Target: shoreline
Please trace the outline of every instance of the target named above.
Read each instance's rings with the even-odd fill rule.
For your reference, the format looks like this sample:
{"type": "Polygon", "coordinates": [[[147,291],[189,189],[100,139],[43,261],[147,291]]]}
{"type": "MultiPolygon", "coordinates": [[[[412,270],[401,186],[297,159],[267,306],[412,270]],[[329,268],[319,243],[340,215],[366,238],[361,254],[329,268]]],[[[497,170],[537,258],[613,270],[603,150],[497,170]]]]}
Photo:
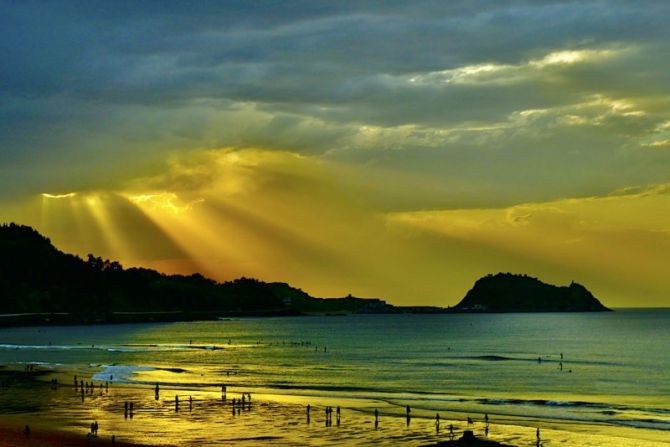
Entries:
{"type": "MultiPolygon", "coordinates": [[[[0,414],[0,447],[18,446],[89,445],[86,436],[88,423],[100,419],[101,435],[92,439],[91,445],[111,445],[111,433],[116,435],[116,445],[127,446],[217,445],[221,443],[235,444],[266,440],[278,445],[436,445],[447,440],[449,424],[454,424],[455,439],[459,439],[466,430],[473,430],[478,438],[513,446],[534,445],[536,427],[542,428],[543,439],[569,446],[598,445],[635,446],[642,442],[647,446],[670,446],[670,443],[644,436],[630,437],[621,435],[643,433],[605,425],[549,420],[524,419],[491,413],[490,435],[485,429],[483,415],[441,411],[442,421],[441,432],[436,432],[432,413],[426,408],[412,406],[411,424],[405,425],[404,409],[384,400],[359,400],[342,396],[319,396],[296,394],[276,394],[271,390],[254,387],[229,387],[227,398],[222,400],[220,391],[214,386],[198,389],[186,386],[163,386],[160,399],[153,399],[153,386],[113,382],[108,393],[97,388],[81,402],[72,385],[67,383],[68,371],[37,371],[30,373],[3,368],[5,374],[18,379],[12,386],[22,385],[26,391],[34,395],[46,395],[52,375],[64,384],[48,392],[58,401],[55,407],[46,406],[36,411],[17,411],[13,414],[0,414]],[[327,423],[324,414],[325,407],[335,408],[342,405],[343,424],[327,423]],[[232,401],[247,393],[253,394],[253,410],[235,410],[232,401]],[[123,401],[135,401],[135,418],[124,418],[123,401]],[[579,445],[580,439],[611,438],[618,442],[602,441],[579,445]],[[187,434],[193,430],[212,431],[208,439],[187,434]],[[373,428],[374,408],[380,408],[380,429],[373,428]],[[175,396],[182,396],[182,412],[174,409],[175,396]],[[31,436],[27,439],[23,432],[25,422],[31,425],[31,436]],[[305,406],[311,402],[312,416],[305,421],[305,406]],[[193,409],[188,409],[188,396],[193,396],[193,409]],[[222,424],[222,428],[212,429],[211,423],[222,424]],[[473,424],[466,423],[469,416],[473,417],[473,424]],[[163,432],[167,424],[172,427],[163,432]]],[[[11,386],[2,388],[11,392],[11,386]]]]}

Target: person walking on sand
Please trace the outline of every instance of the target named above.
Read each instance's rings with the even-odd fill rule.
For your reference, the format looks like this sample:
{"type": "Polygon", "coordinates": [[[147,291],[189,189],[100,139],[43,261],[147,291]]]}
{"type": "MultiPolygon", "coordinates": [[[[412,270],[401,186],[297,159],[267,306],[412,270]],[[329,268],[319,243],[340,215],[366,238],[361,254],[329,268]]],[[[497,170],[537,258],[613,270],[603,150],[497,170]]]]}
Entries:
{"type": "Polygon", "coordinates": [[[536,446],[538,447],[540,446],[541,438],[540,434],[540,430],[539,426],[536,430],[536,446]]]}
{"type": "Polygon", "coordinates": [[[409,426],[411,418],[410,414],[411,412],[410,406],[408,405],[406,405],[406,422],[407,426],[409,426]]]}
{"type": "Polygon", "coordinates": [[[308,402],[306,409],[307,422],[309,425],[310,421],[310,416],[311,406],[308,402]]]}
{"type": "Polygon", "coordinates": [[[159,400],[159,396],[160,390],[159,385],[160,384],[156,383],[155,388],[155,400],[159,400]]]}
{"type": "Polygon", "coordinates": [[[341,415],[341,411],[340,406],[337,406],[336,411],[336,417],[338,427],[340,425],[341,415]]]}
{"type": "Polygon", "coordinates": [[[379,409],[375,408],[375,429],[379,428],[378,427],[379,421],[379,417],[378,410],[379,409]]]}
{"type": "Polygon", "coordinates": [[[179,396],[177,395],[175,395],[175,411],[178,412],[179,410],[179,396]]]}
{"type": "Polygon", "coordinates": [[[438,432],[439,434],[440,426],[440,417],[439,413],[436,413],[435,424],[437,434],[438,432]]]}
{"type": "Polygon", "coordinates": [[[189,411],[192,411],[192,403],[193,401],[192,396],[189,396],[189,411]]]}

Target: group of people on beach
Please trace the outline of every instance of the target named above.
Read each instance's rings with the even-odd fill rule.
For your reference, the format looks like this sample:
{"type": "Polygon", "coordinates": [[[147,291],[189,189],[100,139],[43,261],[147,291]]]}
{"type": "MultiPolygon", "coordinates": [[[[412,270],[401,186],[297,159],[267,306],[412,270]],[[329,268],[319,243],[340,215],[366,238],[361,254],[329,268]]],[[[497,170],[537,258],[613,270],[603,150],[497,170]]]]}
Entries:
{"type": "MultiPolygon", "coordinates": [[[[73,380],[74,384],[74,388],[75,392],[80,392],[82,402],[84,401],[85,395],[94,395],[96,388],[99,389],[99,394],[101,395],[109,393],[109,382],[105,381],[104,385],[100,382],[97,387],[93,382],[86,382],[83,380],[78,380],[78,377],[75,375],[73,380]]],[[[56,388],[58,384],[56,380],[56,388]]]]}
{"type": "MultiPolygon", "coordinates": [[[[82,394],[82,400],[86,394],[93,395],[96,389],[100,389],[100,395],[107,394],[109,390],[109,382],[97,383],[81,380],[75,375],[73,379],[74,391],[82,394]]],[[[250,392],[243,392],[239,398],[232,398],[231,405],[233,415],[238,414],[243,410],[250,411],[252,398],[250,392]]],[[[133,418],[134,414],[134,403],[130,401],[124,401],[124,419],[133,418]]],[[[332,426],[333,407],[329,406],[324,407],[326,427],[332,426]]],[[[93,421],[88,435],[90,443],[90,437],[96,437],[99,429],[98,422],[93,421]]],[[[406,404],[405,413],[407,426],[410,426],[412,408],[406,404]]],[[[378,429],[380,421],[380,412],[375,407],[374,414],[374,428],[378,429]]],[[[335,414],[337,426],[341,424],[341,406],[336,406],[335,414]]],[[[440,433],[441,415],[436,412],[435,425],[436,432],[440,433]]],[[[160,384],[156,383],[154,389],[155,400],[160,400],[160,384]]],[[[489,433],[489,416],[485,413],[484,418],[486,437],[489,433]]],[[[227,400],[227,386],[222,384],[221,390],[222,401],[227,400]]],[[[448,430],[449,439],[453,440],[455,436],[454,425],[450,424],[448,430]]],[[[179,395],[175,395],[175,411],[179,412],[180,404],[179,395]]],[[[307,404],[307,423],[310,423],[312,405],[307,404]]],[[[540,429],[536,430],[536,446],[541,446],[540,429]]],[[[190,412],[193,408],[193,399],[190,395],[188,399],[190,412]]],[[[58,382],[56,378],[51,380],[52,387],[58,387],[58,382]]],[[[468,425],[472,425],[475,421],[469,416],[467,420],[468,425]]],[[[26,436],[30,436],[30,429],[26,424],[26,436]]],[[[112,381],[113,376],[109,376],[112,381]]],[[[560,358],[563,359],[563,353],[560,358]]]]}

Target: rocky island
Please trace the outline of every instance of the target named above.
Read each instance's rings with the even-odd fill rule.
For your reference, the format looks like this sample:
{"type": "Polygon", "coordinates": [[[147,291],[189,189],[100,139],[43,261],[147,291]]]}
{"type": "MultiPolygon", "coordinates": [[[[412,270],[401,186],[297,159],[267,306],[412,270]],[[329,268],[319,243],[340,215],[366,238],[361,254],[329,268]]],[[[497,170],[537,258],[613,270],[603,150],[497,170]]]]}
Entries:
{"type": "Polygon", "coordinates": [[[557,286],[545,283],[536,278],[525,275],[506,273],[500,273],[493,275],[488,275],[476,281],[473,287],[467,293],[460,303],[451,309],[454,312],[492,312],[588,312],[609,311],[590,291],[580,284],[573,282],[568,286],[557,286]]]}

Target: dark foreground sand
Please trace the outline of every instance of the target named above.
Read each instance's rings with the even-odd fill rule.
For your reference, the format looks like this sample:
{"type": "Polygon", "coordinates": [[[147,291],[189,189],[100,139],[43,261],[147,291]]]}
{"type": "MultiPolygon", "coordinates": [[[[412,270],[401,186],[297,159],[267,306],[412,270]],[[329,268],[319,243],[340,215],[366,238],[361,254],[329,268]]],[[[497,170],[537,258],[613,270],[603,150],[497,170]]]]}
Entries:
{"type": "Polygon", "coordinates": [[[472,431],[466,431],[461,438],[448,441],[443,441],[436,444],[431,444],[422,447],[515,447],[489,440],[477,438],[472,431]]]}
{"type": "Polygon", "coordinates": [[[113,444],[110,436],[101,437],[92,437],[89,444],[88,437],[72,433],[60,431],[48,427],[40,426],[30,426],[30,434],[26,436],[25,429],[25,425],[0,420],[0,447],[84,447],[95,446],[136,447],[140,447],[140,444],[133,444],[116,440],[113,444]]]}

